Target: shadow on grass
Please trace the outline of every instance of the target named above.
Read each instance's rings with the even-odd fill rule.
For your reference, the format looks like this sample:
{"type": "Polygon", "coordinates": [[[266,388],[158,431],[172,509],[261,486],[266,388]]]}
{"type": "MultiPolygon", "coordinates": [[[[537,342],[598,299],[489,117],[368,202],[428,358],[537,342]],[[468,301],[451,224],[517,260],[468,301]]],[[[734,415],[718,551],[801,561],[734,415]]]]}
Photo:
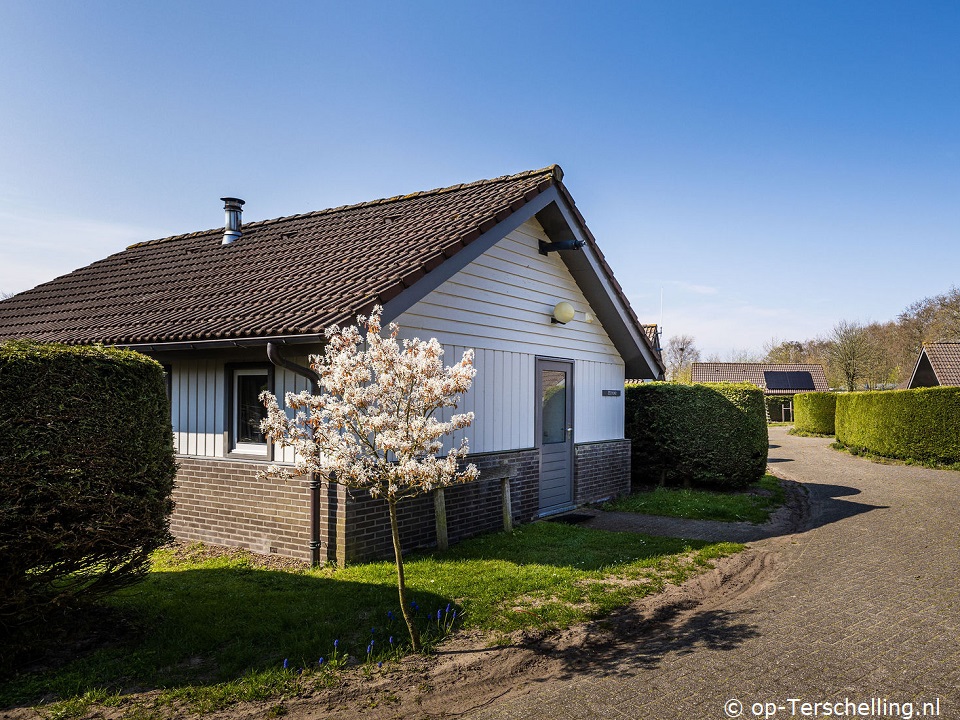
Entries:
{"type": "Polygon", "coordinates": [[[710,542],[625,532],[610,532],[605,530],[553,522],[540,522],[518,527],[512,534],[494,533],[469,540],[452,547],[448,552],[432,556],[449,560],[479,560],[502,561],[519,565],[538,565],[587,571],[604,570],[614,564],[623,562],[650,561],[668,555],[674,555],[706,546],[710,542]]]}
{"type": "MultiPolygon", "coordinates": [[[[322,656],[330,660],[336,639],[339,654],[364,660],[371,639],[377,648],[390,648],[389,637],[398,645],[407,639],[407,629],[399,616],[397,590],[386,566],[384,582],[353,582],[339,578],[232,567],[151,572],[143,583],[118,593],[109,603],[136,631],[110,643],[110,627],[97,628],[105,640],[98,649],[79,654],[69,648],[57,655],[37,659],[0,685],[0,708],[30,705],[50,696],[70,697],[105,688],[112,692],[142,692],[146,690],[208,685],[239,680],[252,673],[277,670],[287,661],[290,668],[315,667],[322,656]]],[[[450,600],[432,592],[414,592],[409,596],[418,603],[420,622],[425,628],[433,621],[436,608],[445,608],[450,600]]]]}

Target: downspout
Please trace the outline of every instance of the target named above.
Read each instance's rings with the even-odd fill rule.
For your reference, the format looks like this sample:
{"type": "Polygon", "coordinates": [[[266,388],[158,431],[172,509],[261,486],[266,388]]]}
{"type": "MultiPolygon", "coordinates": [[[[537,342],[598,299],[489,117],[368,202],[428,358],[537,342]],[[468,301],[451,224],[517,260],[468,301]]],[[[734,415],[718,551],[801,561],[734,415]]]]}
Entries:
{"type": "MultiPolygon", "coordinates": [[[[311,470],[308,474],[308,482],[310,498],[310,548],[312,565],[316,566],[321,564],[320,515],[320,496],[321,482],[311,470]]],[[[312,394],[319,395],[319,375],[312,369],[295,363],[281,356],[278,343],[268,342],[267,347],[267,357],[275,365],[286,369],[309,380],[312,394]]]]}

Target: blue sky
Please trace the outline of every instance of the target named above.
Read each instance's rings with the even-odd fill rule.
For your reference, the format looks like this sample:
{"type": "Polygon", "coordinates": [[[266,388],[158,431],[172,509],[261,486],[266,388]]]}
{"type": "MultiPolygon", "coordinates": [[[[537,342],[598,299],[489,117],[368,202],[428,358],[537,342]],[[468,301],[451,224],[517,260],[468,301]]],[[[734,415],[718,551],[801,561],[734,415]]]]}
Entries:
{"type": "Polygon", "coordinates": [[[19,292],[142,240],[219,226],[224,194],[245,198],[245,220],[264,219],[559,164],[567,185],[641,319],[660,322],[662,287],[664,335],[692,334],[706,355],[759,349],[772,338],[799,339],[827,333],[838,320],[892,320],[907,304],[960,283],[960,9],[956,2],[635,2],[629,3],[479,2],[57,2],[8,0],[0,8],[0,291],[19,292]]]}

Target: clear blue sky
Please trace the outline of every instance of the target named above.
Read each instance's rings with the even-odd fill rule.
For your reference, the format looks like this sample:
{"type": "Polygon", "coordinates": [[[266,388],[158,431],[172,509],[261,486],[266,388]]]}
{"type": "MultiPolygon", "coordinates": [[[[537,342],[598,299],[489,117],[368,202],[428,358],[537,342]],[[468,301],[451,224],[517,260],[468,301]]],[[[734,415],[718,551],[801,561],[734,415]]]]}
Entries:
{"type": "Polygon", "coordinates": [[[475,2],[57,2],[8,0],[0,5],[0,291],[20,291],[143,240],[221,225],[223,195],[245,198],[245,221],[269,218],[559,164],[568,186],[641,319],[659,322],[662,286],[665,335],[692,334],[706,354],[759,348],[771,338],[800,339],[828,332],[838,320],[890,320],[910,302],[960,284],[960,4],[953,2],[475,2]]]}

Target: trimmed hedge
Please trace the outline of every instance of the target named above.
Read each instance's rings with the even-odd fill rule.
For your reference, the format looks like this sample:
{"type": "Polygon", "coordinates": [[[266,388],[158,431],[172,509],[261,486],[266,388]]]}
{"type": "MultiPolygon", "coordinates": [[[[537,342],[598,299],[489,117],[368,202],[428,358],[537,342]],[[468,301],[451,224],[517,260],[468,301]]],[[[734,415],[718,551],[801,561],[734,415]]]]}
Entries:
{"type": "Polygon", "coordinates": [[[960,387],[935,387],[906,390],[858,392],[838,395],[836,411],[836,440],[849,448],[866,451],[886,457],[949,464],[960,462],[960,387]]]}
{"type": "Polygon", "coordinates": [[[626,435],[632,442],[632,470],[634,482],[644,484],[698,485],[712,487],[740,488],[757,481],[764,475],[767,460],[768,440],[763,393],[753,385],[728,383],[685,385],[669,383],[626,385],[626,435]]]}
{"type": "Polygon", "coordinates": [[[138,353],[101,347],[79,347],[16,341],[0,344],[0,584],[5,589],[0,599],[0,635],[17,642],[24,639],[39,622],[48,623],[63,616],[63,610],[138,580],[149,568],[149,553],[170,539],[168,527],[176,465],[163,370],[158,363],[138,353]]]}
{"type": "Polygon", "coordinates": [[[827,392],[807,392],[794,395],[794,430],[817,434],[830,435],[835,434],[835,420],[838,394],[827,392]]]}

